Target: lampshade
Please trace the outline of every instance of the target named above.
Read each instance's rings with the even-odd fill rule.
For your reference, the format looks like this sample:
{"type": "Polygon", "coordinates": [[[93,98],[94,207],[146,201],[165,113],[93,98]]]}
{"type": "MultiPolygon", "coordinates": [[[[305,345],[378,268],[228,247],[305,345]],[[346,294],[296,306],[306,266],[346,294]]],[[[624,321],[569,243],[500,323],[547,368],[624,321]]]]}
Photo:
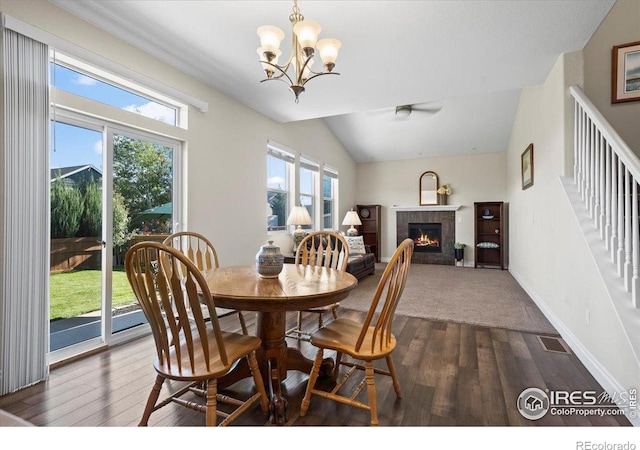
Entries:
{"type": "Polygon", "coordinates": [[[289,216],[287,220],[287,225],[312,225],[312,220],[307,210],[304,206],[295,206],[289,216]]]}
{"type": "Polygon", "coordinates": [[[257,34],[259,35],[263,51],[268,51],[274,53],[278,50],[281,42],[284,38],[284,32],[280,28],[273,26],[265,25],[267,26],[262,26],[257,29],[257,34]]]}
{"type": "Polygon", "coordinates": [[[321,30],[321,26],[317,22],[309,20],[303,20],[296,23],[293,27],[293,31],[296,35],[299,43],[302,48],[313,48],[316,44],[317,39],[319,34],[321,30]]]}
{"type": "Polygon", "coordinates": [[[342,225],[348,225],[352,226],[357,225],[362,225],[362,223],[356,211],[352,210],[351,210],[346,213],[346,214],[342,223],[342,225]]]}
{"type": "Polygon", "coordinates": [[[324,65],[327,69],[327,70],[331,71],[335,65],[335,61],[336,61],[341,44],[339,40],[331,38],[326,38],[317,42],[316,46],[319,52],[324,65]]]}
{"type": "MultiPolygon", "coordinates": [[[[281,56],[282,52],[280,49],[277,49],[271,53],[275,54],[273,58],[270,62],[273,64],[277,64],[280,56],[281,56]]],[[[265,51],[268,51],[263,47],[259,47],[257,50],[258,55],[262,58],[264,55],[265,51]]],[[[268,67],[272,67],[268,65],[267,65],[262,61],[261,61],[263,68],[268,67]]],[[[267,59],[266,57],[265,60],[267,59]]]]}

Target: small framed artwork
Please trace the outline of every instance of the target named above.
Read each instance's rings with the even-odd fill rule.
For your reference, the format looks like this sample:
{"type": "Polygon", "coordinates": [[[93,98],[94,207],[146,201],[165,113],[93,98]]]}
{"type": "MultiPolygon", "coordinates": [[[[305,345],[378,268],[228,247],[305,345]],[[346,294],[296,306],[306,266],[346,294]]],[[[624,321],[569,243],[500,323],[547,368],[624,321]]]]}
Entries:
{"type": "Polygon", "coordinates": [[[532,186],[534,182],[534,170],[533,147],[532,142],[521,155],[521,163],[522,185],[522,189],[524,190],[532,186]]]}
{"type": "Polygon", "coordinates": [[[616,103],[634,101],[640,100],[640,41],[612,47],[612,103],[616,103]]]}

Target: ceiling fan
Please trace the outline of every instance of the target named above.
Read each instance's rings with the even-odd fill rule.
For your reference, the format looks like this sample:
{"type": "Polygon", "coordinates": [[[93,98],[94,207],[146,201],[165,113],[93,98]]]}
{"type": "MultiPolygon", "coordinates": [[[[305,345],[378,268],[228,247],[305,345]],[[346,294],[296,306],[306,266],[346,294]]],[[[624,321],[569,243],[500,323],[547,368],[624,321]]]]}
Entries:
{"type": "Polygon", "coordinates": [[[440,111],[444,105],[442,102],[427,102],[423,103],[409,104],[396,106],[395,108],[386,108],[367,112],[367,114],[372,116],[385,115],[389,117],[389,120],[407,120],[413,113],[424,114],[434,114],[440,111]]]}

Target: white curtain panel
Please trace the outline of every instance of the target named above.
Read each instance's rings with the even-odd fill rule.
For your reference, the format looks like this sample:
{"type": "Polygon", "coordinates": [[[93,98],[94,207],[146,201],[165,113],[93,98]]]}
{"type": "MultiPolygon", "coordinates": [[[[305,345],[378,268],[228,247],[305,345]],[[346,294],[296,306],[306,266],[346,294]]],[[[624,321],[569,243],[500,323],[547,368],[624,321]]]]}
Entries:
{"type": "Polygon", "coordinates": [[[4,105],[2,126],[4,134],[0,157],[0,296],[0,396],[44,380],[48,375],[49,324],[48,320],[49,230],[49,136],[48,46],[8,29],[2,32],[4,105]]]}

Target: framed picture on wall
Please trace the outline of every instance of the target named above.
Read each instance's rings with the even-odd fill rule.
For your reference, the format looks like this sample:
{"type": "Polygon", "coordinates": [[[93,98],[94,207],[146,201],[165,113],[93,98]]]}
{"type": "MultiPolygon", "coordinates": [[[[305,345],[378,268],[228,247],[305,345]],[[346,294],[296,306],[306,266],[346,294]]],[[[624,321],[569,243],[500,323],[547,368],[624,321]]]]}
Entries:
{"type": "Polygon", "coordinates": [[[612,103],[616,103],[634,101],[640,100],[640,41],[612,47],[612,103]]]}
{"type": "Polygon", "coordinates": [[[532,186],[534,182],[534,171],[533,148],[532,142],[521,155],[521,163],[522,185],[522,189],[524,190],[532,186]]]}

